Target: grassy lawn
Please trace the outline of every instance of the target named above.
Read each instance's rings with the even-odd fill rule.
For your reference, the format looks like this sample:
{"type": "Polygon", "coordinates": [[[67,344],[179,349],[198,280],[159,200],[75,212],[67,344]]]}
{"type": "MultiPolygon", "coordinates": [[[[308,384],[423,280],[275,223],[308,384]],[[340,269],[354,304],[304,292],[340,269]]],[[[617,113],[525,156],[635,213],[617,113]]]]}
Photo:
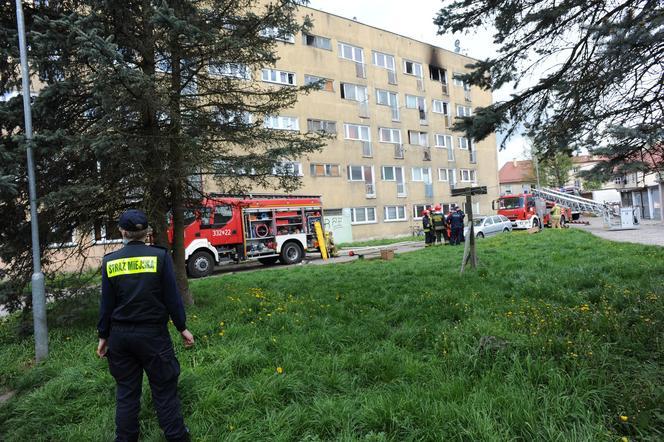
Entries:
{"type": "MultiPolygon", "coordinates": [[[[436,247],[398,256],[392,261],[371,260],[325,266],[298,266],[279,270],[228,275],[191,282],[197,305],[189,310],[189,327],[197,336],[197,348],[186,351],[178,340],[176,348],[182,368],[180,388],[187,423],[197,441],[315,440],[591,441],[664,440],[663,352],[664,248],[609,242],[572,229],[532,235],[512,234],[479,241],[480,270],[459,276],[462,247],[436,247]]],[[[95,299],[59,305],[51,313],[51,358],[43,365],[32,364],[33,341],[17,337],[14,318],[0,324],[0,385],[16,391],[16,396],[0,407],[0,441],[111,441],[114,433],[114,384],[105,362],[95,358],[95,299]]],[[[163,440],[147,393],[141,411],[143,440],[163,440]]]]}

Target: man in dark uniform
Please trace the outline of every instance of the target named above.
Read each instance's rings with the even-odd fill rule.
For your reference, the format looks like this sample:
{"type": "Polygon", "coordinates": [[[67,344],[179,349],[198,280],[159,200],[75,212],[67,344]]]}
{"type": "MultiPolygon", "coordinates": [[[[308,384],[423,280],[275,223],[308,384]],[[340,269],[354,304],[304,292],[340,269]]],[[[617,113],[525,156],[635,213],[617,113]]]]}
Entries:
{"type": "Polygon", "coordinates": [[[459,245],[463,234],[465,213],[456,205],[452,214],[448,216],[448,221],[451,227],[451,245],[459,245]]]}
{"type": "Polygon", "coordinates": [[[149,232],[147,217],[142,211],[131,209],[120,216],[118,223],[125,245],[122,249],[105,255],[102,264],[102,278],[100,316],[98,326],[99,342],[97,351],[98,357],[107,357],[111,374],[116,379],[116,441],[137,441],[139,436],[139,415],[143,370],[147,374],[159,423],[168,441],[186,441],[190,440],[182,415],[177,390],[177,385],[180,368],[167,327],[169,316],[180,333],[186,347],[194,345],[194,336],[187,330],[185,312],[176,283],[172,260],[166,249],[154,246],[148,246],[144,242],[149,232]]]}
{"type": "Polygon", "coordinates": [[[422,213],[422,222],[423,230],[425,237],[425,247],[431,246],[433,235],[431,221],[428,210],[424,210],[422,213]]]}

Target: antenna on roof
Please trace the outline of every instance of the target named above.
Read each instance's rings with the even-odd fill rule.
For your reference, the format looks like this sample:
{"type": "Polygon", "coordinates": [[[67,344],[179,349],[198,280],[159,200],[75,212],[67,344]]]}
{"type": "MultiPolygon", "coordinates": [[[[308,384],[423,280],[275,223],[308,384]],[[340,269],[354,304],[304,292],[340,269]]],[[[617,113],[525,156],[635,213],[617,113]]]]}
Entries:
{"type": "Polygon", "coordinates": [[[454,43],[455,48],[454,51],[456,53],[460,53],[461,51],[460,40],[458,39],[456,39],[454,43]]]}

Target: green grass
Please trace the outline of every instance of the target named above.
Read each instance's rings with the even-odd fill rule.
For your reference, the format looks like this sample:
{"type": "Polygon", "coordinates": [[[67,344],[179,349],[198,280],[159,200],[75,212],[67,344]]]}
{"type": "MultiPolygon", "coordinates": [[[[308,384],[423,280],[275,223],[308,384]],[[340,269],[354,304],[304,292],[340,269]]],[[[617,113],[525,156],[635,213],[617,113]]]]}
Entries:
{"type": "MultiPolygon", "coordinates": [[[[189,310],[189,326],[198,338],[195,350],[184,350],[178,340],[176,348],[182,368],[180,388],[186,420],[197,441],[316,440],[588,441],[663,440],[664,434],[663,364],[664,248],[604,241],[576,229],[530,234],[502,235],[478,242],[480,269],[460,276],[461,247],[436,247],[398,256],[392,261],[374,260],[324,266],[299,266],[278,270],[227,275],[191,282],[197,305],[189,310]]],[[[47,363],[37,366],[32,363],[33,341],[16,336],[14,318],[0,325],[0,383],[18,394],[0,409],[0,441],[111,441],[113,436],[114,386],[105,362],[95,359],[95,298],[74,322],[51,323],[51,355],[47,363]]],[[[143,441],[163,440],[147,393],[141,411],[143,441]]],[[[72,308],[65,303],[50,312],[53,319],[72,308]]]]}

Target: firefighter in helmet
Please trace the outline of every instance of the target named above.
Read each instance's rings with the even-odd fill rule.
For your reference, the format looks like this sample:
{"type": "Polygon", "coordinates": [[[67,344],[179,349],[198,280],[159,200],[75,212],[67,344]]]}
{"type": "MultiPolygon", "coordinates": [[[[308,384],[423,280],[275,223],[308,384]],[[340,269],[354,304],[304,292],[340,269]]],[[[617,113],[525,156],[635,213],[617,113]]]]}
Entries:
{"type": "Polygon", "coordinates": [[[433,227],[434,239],[434,244],[443,244],[442,237],[445,230],[445,217],[443,213],[440,205],[436,205],[431,215],[431,222],[433,227]]]}
{"type": "Polygon", "coordinates": [[[432,226],[431,219],[429,215],[429,210],[425,209],[422,213],[422,222],[423,230],[425,238],[425,246],[427,247],[431,245],[432,241],[432,226]]]}

